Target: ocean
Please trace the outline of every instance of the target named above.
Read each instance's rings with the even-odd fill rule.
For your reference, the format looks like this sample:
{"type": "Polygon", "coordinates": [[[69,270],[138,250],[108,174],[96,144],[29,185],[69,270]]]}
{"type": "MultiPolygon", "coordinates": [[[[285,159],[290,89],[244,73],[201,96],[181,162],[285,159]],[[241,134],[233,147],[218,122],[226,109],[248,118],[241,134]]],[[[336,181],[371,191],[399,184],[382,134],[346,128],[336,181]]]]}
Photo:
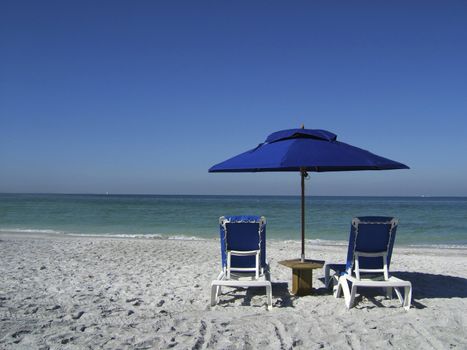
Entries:
{"type": "MultiPolygon", "coordinates": [[[[218,237],[218,217],[224,215],[264,215],[267,219],[267,239],[280,240],[300,240],[300,198],[296,196],[209,196],[175,195],[97,195],[33,194],[0,194],[0,232],[69,234],[76,235],[105,235],[168,239],[209,239],[218,237]]],[[[467,247],[467,197],[306,197],[306,238],[319,243],[347,243],[351,217],[370,215],[396,216],[400,220],[395,244],[409,246],[467,247]]]]}

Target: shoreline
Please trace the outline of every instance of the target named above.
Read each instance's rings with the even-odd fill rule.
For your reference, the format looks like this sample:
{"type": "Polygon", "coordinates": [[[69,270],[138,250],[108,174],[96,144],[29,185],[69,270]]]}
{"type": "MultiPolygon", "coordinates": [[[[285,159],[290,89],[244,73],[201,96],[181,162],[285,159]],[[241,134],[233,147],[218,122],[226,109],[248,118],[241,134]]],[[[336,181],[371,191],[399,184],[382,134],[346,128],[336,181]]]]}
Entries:
{"type": "MultiPolygon", "coordinates": [[[[121,239],[150,240],[190,241],[207,241],[218,242],[219,238],[207,238],[195,236],[176,235],[170,236],[159,234],[94,234],[68,233],[50,230],[16,230],[0,229],[0,238],[2,235],[14,237],[17,236],[29,238],[54,237],[71,237],[121,239]]],[[[408,245],[404,244],[398,244],[396,240],[396,247],[403,249],[414,249],[467,250],[467,245],[453,244],[412,244],[408,245]]],[[[334,247],[339,247],[343,246],[347,247],[348,241],[342,240],[306,239],[306,243],[310,245],[334,247]]],[[[272,238],[268,238],[268,242],[299,244],[300,240],[272,238]]]]}

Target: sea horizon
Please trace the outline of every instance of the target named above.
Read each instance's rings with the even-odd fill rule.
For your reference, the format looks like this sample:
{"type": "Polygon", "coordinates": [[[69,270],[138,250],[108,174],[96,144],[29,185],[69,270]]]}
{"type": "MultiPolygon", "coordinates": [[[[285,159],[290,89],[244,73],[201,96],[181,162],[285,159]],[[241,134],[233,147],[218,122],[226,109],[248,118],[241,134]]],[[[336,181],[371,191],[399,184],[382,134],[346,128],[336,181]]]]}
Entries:
{"type": "MultiPolygon", "coordinates": [[[[253,196],[258,197],[296,197],[300,198],[299,194],[293,195],[295,194],[194,194],[190,193],[174,194],[152,193],[119,193],[85,192],[81,193],[77,192],[0,192],[0,195],[58,195],[81,196],[189,196],[212,197],[223,197],[227,196],[232,197],[249,197],[253,196]]],[[[372,198],[467,198],[467,195],[392,195],[318,195],[308,194],[304,197],[337,197],[372,198]]]]}

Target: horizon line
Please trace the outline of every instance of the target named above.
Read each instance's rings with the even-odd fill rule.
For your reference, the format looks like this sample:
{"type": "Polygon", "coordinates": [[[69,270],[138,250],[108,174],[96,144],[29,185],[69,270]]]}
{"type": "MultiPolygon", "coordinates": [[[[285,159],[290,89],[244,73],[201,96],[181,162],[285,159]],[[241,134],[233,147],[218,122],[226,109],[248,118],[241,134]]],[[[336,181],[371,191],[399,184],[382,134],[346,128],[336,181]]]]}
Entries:
{"type": "MultiPolygon", "coordinates": [[[[88,192],[84,193],[62,192],[0,192],[0,195],[67,195],[76,196],[80,195],[87,196],[204,196],[219,197],[223,196],[242,197],[249,197],[253,196],[262,197],[300,197],[300,195],[286,194],[192,194],[188,193],[182,194],[177,194],[137,193],[111,193],[107,192],[103,193],[94,193],[88,192]]],[[[306,195],[306,197],[376,197],[399,198],[467,198],[467,195],[306,195]]]]}

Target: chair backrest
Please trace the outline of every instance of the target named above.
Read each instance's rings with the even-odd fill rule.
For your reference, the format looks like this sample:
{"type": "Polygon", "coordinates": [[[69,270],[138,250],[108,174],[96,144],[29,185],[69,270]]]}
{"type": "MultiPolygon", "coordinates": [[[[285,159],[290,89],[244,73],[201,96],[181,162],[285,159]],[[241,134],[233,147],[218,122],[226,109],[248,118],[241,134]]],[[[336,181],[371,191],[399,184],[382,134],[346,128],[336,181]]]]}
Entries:
{"type": "MultiPolygon", "coordinates": [[[[367,216],[363,217],[357,217],[352,220],[347,257],[346,268],[346,272],[351,274],[354,267],[354,251],[368,253],[373,253],[386,252],[387,256],[386,261],[388,270],[389,269],[392,253],[398,222],[397,218],[378,216],[367,216]]],[[[359,264],[361,269],[382,269],[384,264],[382,257],[362,257],[359,258],[359,264]]]]}
{"type": "MultiPolygon", "coordinates": [[[[220,236],[221,248],[222,266],[227,267],[227,250],[245,251],[260,250],[260,267],[266,267],[266,219],[261,216],[223,216],[219,218],[220,228],[220,236]]],[[[255,256],[231,256],[231,267],[256,267],[255,256]]]]}

